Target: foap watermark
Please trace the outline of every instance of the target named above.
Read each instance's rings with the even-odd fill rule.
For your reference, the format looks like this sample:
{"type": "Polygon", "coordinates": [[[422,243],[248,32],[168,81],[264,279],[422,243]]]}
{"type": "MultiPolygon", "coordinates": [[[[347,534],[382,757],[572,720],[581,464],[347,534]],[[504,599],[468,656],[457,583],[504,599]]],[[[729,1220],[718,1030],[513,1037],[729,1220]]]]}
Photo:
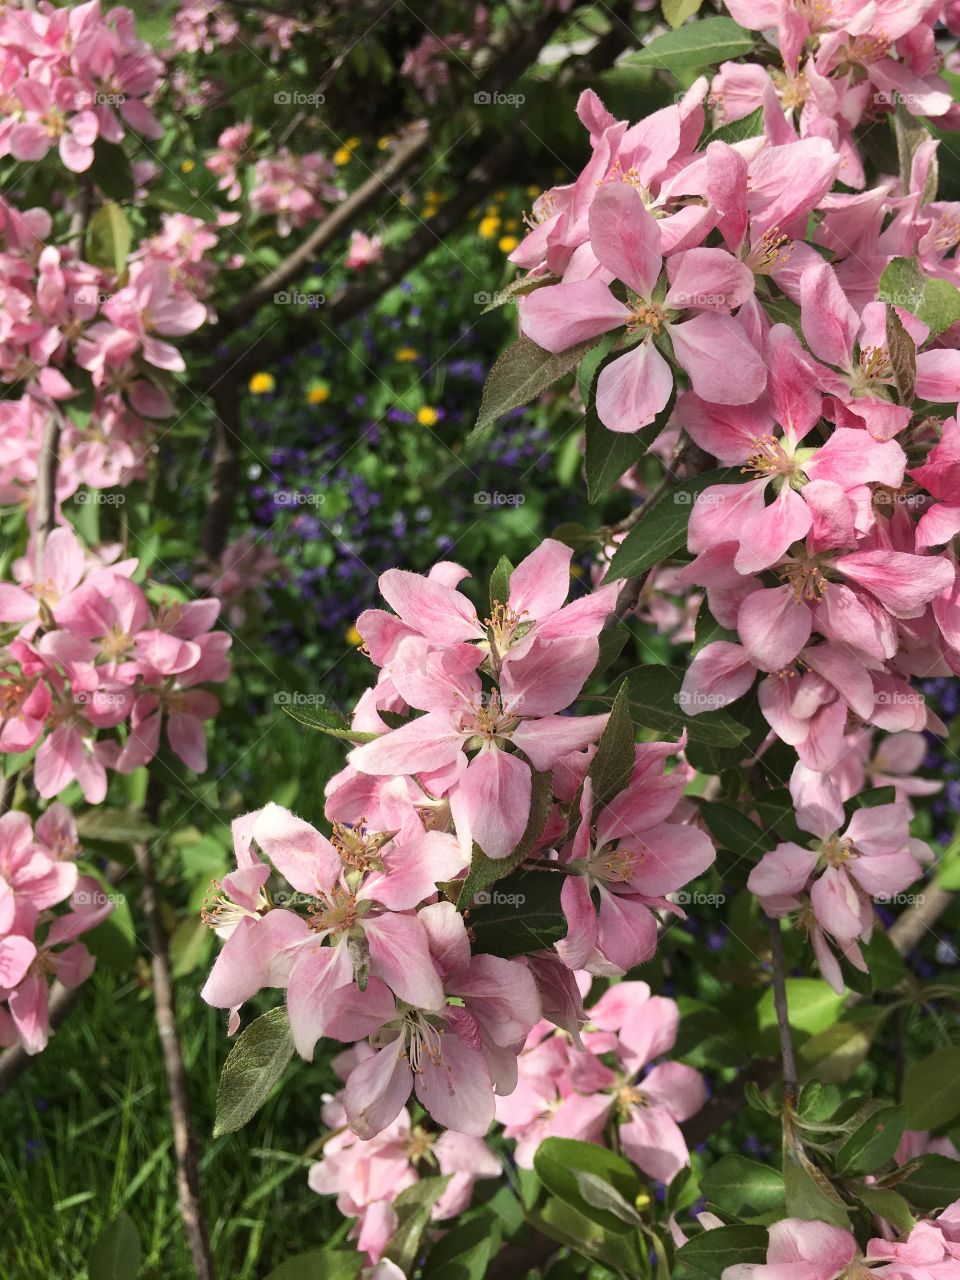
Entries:
{"type": "Polygon", "coordinates": [[[525,895],[518,893],[505,893],[496,889],[480,891],[473,896],[472,906],[486,906],[493,905],[517,908],[522,907],[525,902],[525,895]]]}
{"type": "Polygon", "coordinates": [[[127,96],[122,93],[109,93],[80,89],[74,95],[74,105],[76,110],[89,110],[95,107],[122,107],[127,101],[127,96]]]}
{"type": "Polygon", "coordinates": [[[681,309],[696,307],[703,307],[713,309],[720,307],[727,307],[729,303],[729,296],[723,293],[709,292],[694,292],[690,293],[671,291],[670,298],[671,308],[681,309]]]}
{"type": "Polygon", "coordinates": [[[296,707],[323,707],[327,705],[327,696],[322,693],[308,693],[300,691],[283,690],[274,694],[273,700],[276,705],[296,707]]]}
{"type": "Polygon", "coordinates": [[[318,308],[325,305],[326,299],[324,293],[304,293],[296,290],[290,291],[277,291],[273,296],[274,305],[283,305],[304,306],[312,308],[318,308]]]}
{"type": "Polygon", "coordinates": [[[121,493],[107,492],[99,490],[79,490],[73,497],[73,502],[82,505],[112,506],[116,507],[123,506],[126,500],[125,495],[121,493]]]}
{"type": "Polygon", "coordinates": [[[672,696],[676,705],[682,709],[693,708],[700,711],[722,708],[728,702],[724,694],[701,691],[685,691],[681,690],[672,696]]]}
{"type": "Polygon", "coordinates": [[[495,295],[484,291],[479,291],[473,295],[474,304],[480,306],[487,306],[493,303],[495,295]]]}
{"type": "Polygon", "coordinates": [[[479,506],[498,507],[511,506],[518,507],[524,505],[526,500],[523,493],[503,493],[496,491],[478,491],[473,496],[474,504],[479,506]]]}
{"type": "Polygon", "coordinates": [[[526,100],[524,94],[508,93],[497,91],[479,91],[473,95],[474,104],[478,106],[489,106],[487,105],[518,107],[522,106],[526,100]]]}
{"type": "Polygon", "coordinates": [[[921,707],[925,706],[925,699],[923,694],[910,689],[894,690],[886,690],[882,689],[875,692],[874,703],[878,706],[900,706],[921,707]]]}
{"type": "Polygon", "coordinates": [[[102,688],[92,691],[79,690],[73,693],[73,703],[98,714],[124,707],[130,702],[132,695],[130,689],[112,690],[102,688]]]}
{"type": "Polygon", "coordinates": [[[317,92],[285,91],[280,91],[274,94],[273,99],[275,105],[299,107],[311,106],[312,107],[325,105],[325,94],[317,92]]]}
{"type": "Polygon", "coordinates": [[[119,907],[124,905],[127,901],[125,895],[120,892],[107,893],[99,889],[79,889],[74,893],[72,901],[75,906],[97,908],[106,906],[119,907]]]}
{"type": "Polygon", "coordinates": [[[713,907],[722,906],[726,901],[726,895],[722,893],[712,893],[680,891],[671,895],[671,900],[679,906],[704,906],[713,907]]]}
{"type": "Polygon", "coordinates": [[[72,296],[73,305],[86,307],[93,306],[102,306],[114,298],[116,294],[112,292],[106,292],[89,285],[80,287],[72,296]]]}
{"type": "Polygon", "coordinates": [[[905,93],[895,90],[881,90],[873,95],[873,102],[877,105],[883,105],[894,106],[901,105],[910,110],[916,108],[921,105],[922,99],[920,95],[905,93]]]}
{"type": "Polygon", "coordinates": [[[918,906],[925,901],[925,895],[921,893],[896,893],[894,894],[874,894],[874,901],[880,904],[902,906],[918,906]]]}
{"type": "Polygon", "coordinates": [[[281,489],[274,492],[274,500],[276,505],[293,507],[298,506],[323,506],[326,501],[325,495],[302,490],[291,490],[281,489]]]}

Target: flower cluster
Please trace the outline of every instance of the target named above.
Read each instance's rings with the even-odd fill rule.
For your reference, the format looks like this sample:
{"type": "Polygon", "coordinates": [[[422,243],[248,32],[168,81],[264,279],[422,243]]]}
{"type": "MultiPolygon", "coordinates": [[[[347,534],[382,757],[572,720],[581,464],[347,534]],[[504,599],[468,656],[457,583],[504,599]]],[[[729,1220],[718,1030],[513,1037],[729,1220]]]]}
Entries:
{"type": "Polygon", "coordinates": [[[520,1167],[531,1168],[537,1147],[546,1137],[567,1137],[606,1146],[608,1134],[615,1131],[618,1146],[650,1179],[667,1184],[689,1161],[688,1146],[678,1125],[698,1112],[707,1099],[704,1081],[696,1070],[679,1062],[661,1061],[675,1045],[680,1015],[674,1000],[652,995],[646,983],[626,980],[607,989],[586,1013],[587,1023],[578,1037],[542,1022],[530,1033],[518,1064],[519,1082],[513,1094],[497,1101],[497,1121],[503,1125],[504,1136],[516,1140],[515,1160],[520,1167]]]}
{"type": "MultiPolygon", "coordinates": [[[[725,706],[753,691],[771,734],[797,751],[793,790],[800,826],[818,839],[814,850],[784,844],[755,870],[750,883],[774,916],[797,910],[810,928],[824,973],[841,982],[825,938],[859,964],[856,940],[870,937],[873,897],[900,894],[919,874],[904,804],[857,815],[847,827],[837,784],[828,778],[861,735],[943,730],[910,678],[960,671],[956,557],[949,544],[960,528],[960,492],[955,478],[960,436],[954,417],[941,423],[937,408],[960,400],[960,355],[943,323],[904,286],[887,301],[875,300],[884,269],[914,255],[932,275],[953,279],[958,205],[930,202],[937,142],[919,142],[901,190],[891,180],[862,195],[828,194],[842,169],[843,151],[834,132],[813,126],[800,138],[777,110],[767,110],[754,138],[695,149],[704,124],[704,80],[677,102],[632,126],[614,119],[591,92],[582,95],[577,113],[591,135],[592,156],[575,183],[539,197],[533,227],[512,258],[529,271],[530,290],[519,301],[521,330],[545,350],[558,353],[612,334],[596,380],[596,413],[611,431],[637,432],[674,408],[671,424],[727,469],[727,480],[704,487],[691,508],[686,537],[693,563],[668,570],[667,589],[705,588],[708,618],[726,635],[700,647],[687,668],[679,702],[691,717],[725,706]],[[676,371],[690,383],[673,401],[676,371]]],[[[899,11],[882,47],[866,29],[848,60],[845,10],[824,23],[816,64],[823,77],[843,62],[851,92],[865,66],[874,85],[928,73],[933,9],[899,11]]],[[[801,50],[809,19],[781,20],[801,50]]],[[[928,80],[922,110],[936,115],[938,88],[928,80]]]]}
{"type": "Polygon", "coordinates": [[[186,368],[181,353],[168,339],[188,335],[207,321],[207,306],[197,298],[209,291],[211,264],[204,257],[216,242],[216,235],[196,220],[178,214],[165,216],[160,233],[142,244],[120,284],[113,272],[84,261],[72,247],[44,243],[53,235],[50,216],[38,209],[22,214],[4,202],[0,206],[5,248],[0,255],[0,292],[5,314],[0,329],[0,380],[23,386],[23,396],[6,400],[0,423],[0,492],[5,503],[28,502],[35,481],[44,421],[51,414],[61,423],[61,462],[57,477],[57,497],[61,502],[84,484],[98,489],[125,484],[143,475],[152,429],[148,421],[172,416],[174,409],[163,379],[186,368]],[[83,410],[72,403],[85,395],[83,410]]]}
{"type": "Polygon", "coordinates": [[[772,0],[726,0],[726,9],[745,27],[766,32],[783,60],[780,68],[751,63],[724,62],[711,82],[710,93],[718,124],[733,122],[760,108],[772,131],[786,137],[820,137],[829,139],[841,158],[840,178],[847,187],[860,190],[865,184],[863,161],[853,132],[861,125],[869,126],[901,106],[913,116],[932,117],[941,128],[956,128],[960,120],[947,82],[938,74],[943,64],[934,33],[939,20],[950,21],[951,6],[916,2],[901,5],[884,0],[868,8],[829,2],[795,11],[772,0]]]}
{"type": "Polygon", "coordinates": [[[321,216],[328,205],[344,198],[345,192],[334,181],[337,169],[328,157],[318,151],[297,155],[284,148],[275,154],[258,159],[254,168],[253,186],[249,194],[250,205],[257,215],[276,217],[278,235],[286,237],[293,228],[303,227],[321,216]]]}
{"type": "Polygon", "coordinates": [[[0,584],[0,625],[16,632],[0,658],[0,693],[3,709],[0,752],[22,752],[37,747],[33,780],[41,797],[54,797],[76,778],[89,803],[100,803],[106,795],[108,767],[126,774],[147,763],[158,751],[163,720],[169,745],[187,766],[198,772],[206,769],[206,744],[203,722],[218,713],[219,701],[200,685],[226,680],[231,636],[211,630],[220,610],[219,600],[205,599],[150,607],[142,590],[131,579],[137,560],[105,562],[88,556],[70,528],[58,528],[47,538],[34,574],[27,556],[14,564],[18,585],[0,584]],[[107,738],[100,733],[126,726],[125,735],[107,738]]]}
{"type": "MultiPolygon", "coordinates": [[[[531,1029],[518,1059],[518,1083],[511,1095],[497,1097],[495,1118],[504,1138],[515,1141],[512,1157],[521,1168],[532,1168],[536,1149],[546,1137],[567,1137],[602,1145],[615,1131],[619,1146],[649,1177],[667,1184],[690,1159],[679,1124],[697,1112],[707,1098],[703,1079],[692,1067],[661,1060],[675,1044],[679,1018],[676,1002],[652,995],[644,982],[624,982],[606,991],[586,1013],[584,1029],[573,1034],[542,1020],[531,1029]]],[[[439,1134],[426,1122],[414,1122],[406,1108],[379,1134],[363,1140],[348,1127],[342,1090],[323,1107],[323,1122],[335,1132],[325,1141],[322,1158],[309,1172],[309,1186],[319,1194],[337,1194],[337,1207],[344,1216],[356,1219],[350,1234],[372,1263],[377,1263],[399,1223],[391,1200],[430,1170],[451,1176],[431,1215],[440,1223],[467,1209],[476,1180],[502,1176],[502,1160],[482,1138],[448,1130],[439,1134]]],[[[345,1079],[372,1051],[362,1043],[337,1056],[333,1067],[345,1079]]],[[[588,989],[590,981],[584,974],[580,985],[588,989]]]]}
{"type": "Polygon", "coordinates": [[[76,987],[91,975],[96,961],[79,937],[99,924],[113,909],[113,902],[93,877],[79,875],[75,860],[81,852],[74,817],[66,807],[54,802],[37,821],[35,831],[27,813],[9,812],[0,817],[0,1045],[21,1044],[29,1055],[41,1052],[49,1041],[48,984],[51,973],[66,988],[76,987]],[[66,912],[56,913],[53,908],[69,903],[66,912]]]}
{"type": "Polygon", "coordinates": [[[947,1280],[960,1273],[960,1204],[960,1200],[948,1206],[934,1219],[917,1223],[904,1240],[898,1242],[881,1237],[870,1239],[862,1255],[852,1233],[842,1228],[816,1221],[788,1217],[770,1226],[766,1264],[737,1264],[723,1270],[722,1280],[783,1280],[801,1274],[812,1280],[838,1280],[843,1275],[858,1274],[883,1277],[888,1280],[933,1280],[936,1276],[947,1280]]]}
{"type": "Polygon", "coordinates": [[[151,140],[162,136],[162,129],[144,101],[158,87],[163,65],[148,43],[136,37],[134,13],[125,8],[114,8],[104,17],[98,0],[71,7],[7,7],[0,22],[0,78],[4,87],[4,120],[0,130],[0,155],[11,155],[18,161],[38,162],[55,146],[64,166],[75,173],[87,172],[93,163],[95,142],[121,143],[126,125],[151,140]]]}
{"type": "Polygon", "coordinates": [[[715,854],[708,836],[678,820],[686,772],[663,772],[675,743],[637,745],[632,770],[609,798],[594,806],[590,762],[608,717],[565,715],[598,661],[600,631],[620,589],[616,583],[568,605],[571,550],[549,539],[503,578],[503,594],[484,621],[458,586],[466,570],[444,561],[426,577],[394,569],[381,577],[381,592],[396,612],[369,610],[357,624],[380,677],[359,700],[351,728],[337,732],[356,741],[347,766],[326,788],[331,838],[273,803],[234,822],[236,865],[205,912],[208,922],[227,939],[202,993],[210,1004],[235,1011],[265,986],[284,987],[295,1048],[309,1060],[319,1039],[367,1040],[372,1052],[355,1058],[344,1091],[344,1110],[353,1133],[368,1139],[394,1122],[412,1090],[434,1118],[446,1127],[480,1137],[493,1119],[496,1099],[516,1086],[518,1055],[531,1029],[543,1016],[577,1033],[581,1014],[574,970],[619,974],[654,952],[658,927],[652,910],[678,910],[664,897],[710,866],[715,854]],[[564,878],[560,904],[568,934],[549,952],[533,934],[526,959],[505,958],[471,946],[468,921],[490,894],[471,896],[462,879],[467,869],[530,857],[564,878]],[[292,890],[267,890],[274,869],[292,890]],[[285,904],[307,906],[306,919],[285,904]],[[600,893],[597,917],[590,890],[600,893]]]}

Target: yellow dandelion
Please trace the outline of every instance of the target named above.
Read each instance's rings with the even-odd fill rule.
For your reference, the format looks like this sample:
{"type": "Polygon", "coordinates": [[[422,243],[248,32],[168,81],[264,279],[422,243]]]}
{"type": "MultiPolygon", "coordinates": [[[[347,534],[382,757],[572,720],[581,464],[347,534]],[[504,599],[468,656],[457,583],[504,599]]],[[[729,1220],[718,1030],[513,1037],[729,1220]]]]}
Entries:
{"type": "Polygon", "coordinates": [[[497,235],[500,225],[500,219],[489,215],[483,218],[479,224],[478,230],[481,237],[487,239],[492,239],[497,235]]]}
{"type": "Polygon", "coordinates": [[[425,204],[422,210],[422,217],[425,219],[431,219],[437,214],[438,208],[436,204],[425,204]]]}
{"type": "Polygon", "coordinates": [[[306,399],[309,404],[323,404],[330,398],[330,388],[326,383],[318,382],[311,385],[308,389],[306,399]]]}
{"type": "Polygon", "coordinates": [[[414,347],[401,347],[395,351],[394,358],[397,362],[406,363],[413,362],[418,358],[419,352],[414,347]]]}
{"type": "Polygon", "coordinates": [[[346,631],[345,638],[347,643],[353,647],[357,647],[363,644],[363,638],[355,625],[353,625],[346,631]]]}
{"type": "Polygon", "coordinates": [[[250,392],[257,395],[271,393],[275,388],[275,379],[273,375],[267,372],[259,372],[252,375],[249,381],[248,385],[250,392]]]}
{"type": "Polygon", "coordinates": [[[333,156],[333,161],[335,165],[341,167],[349,163],[352,157],[352,152],[345,146],[336,150],[333,156]]]}
{"type": "Polygon", "coordinates": [[[517,247],[519,243],[517,237],[511,235],[507,235],[500,238],[498,242],[498,247],[500,251],[506,254],[513,252],[517,247]]]}
{"type": "Polygon", "coordinates": [[[438,410],[430,406],[423,406],[416,412],[416,418],[419,424],[428,427],[433,427],[437,422],[439,418],[438,410]]]}
{"type": "Polygon", "coordinates": [[[195,167],[195,161],[191,159],[186,159],[181,164],[181,171],[187,174],[193,171],[195,167]]]}
{"type": "Polygon", "coordinates": [[[360,145],[361,139],[358,137],[354,136],[349,138],[345,141],[344,146],[351,151],[355,150],[360,145]]]}

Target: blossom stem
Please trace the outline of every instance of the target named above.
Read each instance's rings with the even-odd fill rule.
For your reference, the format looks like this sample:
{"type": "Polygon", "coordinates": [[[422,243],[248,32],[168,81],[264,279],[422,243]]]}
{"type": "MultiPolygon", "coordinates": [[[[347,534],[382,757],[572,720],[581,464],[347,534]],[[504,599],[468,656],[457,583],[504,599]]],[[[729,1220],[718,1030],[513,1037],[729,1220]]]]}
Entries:
{"type": "Polygon", "coordinates": [[[792,1109],[796,1101],[798,1088],[796,1064],[790,1028],[785,979],[785,965],[780,923],[778,919],[770,919],[771,954],[773,967],[773,981],[774,1001],[778,1025],[782,1066],[784,1105],[792,1109]]]}

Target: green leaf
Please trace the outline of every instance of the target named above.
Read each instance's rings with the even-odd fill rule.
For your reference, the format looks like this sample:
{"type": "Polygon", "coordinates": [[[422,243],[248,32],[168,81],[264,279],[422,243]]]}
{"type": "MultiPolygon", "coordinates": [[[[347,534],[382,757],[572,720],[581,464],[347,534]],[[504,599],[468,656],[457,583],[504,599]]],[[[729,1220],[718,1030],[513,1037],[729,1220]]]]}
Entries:
{"type": "Polygon", "coordinates": [[[422,1272],[424,1280],[484,1280],[488,1267],[499,1248],[501,1237],[500,1225],[491,1214],[485,1213],[448,1231],[431,1249],[422,1272]]]}
{"type": "MultiPolygon", "coordinates": [[[[552,776],[550,772],[542,773],[531,769],[532,787],[530,812],[524,833],[514,850],[504,859],[491,859],[474,843],[470,870],[459,893],[458,902],[461,909],[474,903],[480,893],[496,882],[505,878],[521,864],[543,832],[552,807],[552,776]]],[[[484,900],[490,900],[491,895],[485,893],[484,900]]]]}
{"type": "Polygon", "coordinates": [[[862,954],[868,967],[872,990],[892,990],[907,976],[907,967],[904,959],[896,949],[885,931],[879,928],[875,928],[869,942],[860,944],[862,954]]]}
{"type": "Polygon", "coordinates": [[[174,977],[182,977],[194,971],[206,962],[212,948],[213,934],[211,930],[198,915],[192,915],[178,922],[170,937],[169,948],[172,972],[174,977]]]}
{"type": "Polygon", "coordinates": [[[419,1254],[422,1237],[429,1223],[433,1207],[443,1193],[450,1179],[449,1175],[423,1178],[413,1185],[401,1191],[393,1201],[393,1207],[398,1219],[398,1225],[383,1255],[389,1261],[395,1263],[407,1276],[411,1272],[419,1254]]]}
{"type": "Polygon", "coordinates": [[[89,224],[86,241],[86,254],[88,261],[107,269],[119,277],[125,272],[132,241],[132,230],[123,209],[114,200],[108,200],[93,215],[89,224]]]}
{"type": "Polygon", "coordinates": [[[535,276],[525,275],[517,278],[491,296],[479,294],[477,300],[482,300],[484,296],[489,298],[480,314],[486,314],[514,300],[519,297],[527,295],[542,287],[561,283],[561,278],[551,274],[543,276],[535,276]]]}
{"type": "MultiPolygon", "coordinates": [[[[786,991],[790,1026],[809,1035],[816,1035],[834,1023],[844,1003],[844,995],[838,995],[824,980],[809,978],[787,978],[786,991]]],[[[764,993],[757,1006],[758,1025],[761,1030],[778,1026],[772,987],[764,993]]]]}
{"type": "Polygon", "coordinates": [[[680,1013],[680,1023],[672,1057],[699,1069],[714,1069],[718,1067],[737,1066],[746,1061],[747,1051],[737,1026],[725,1012],[713,1005],[680,995],[678,1002],[680,1013]]]}
{"type": "Polygon", "coordinates": [[[294,1049],[285,1006],[279,1006],[259,1017],[244,1030],[234,1044],[225,1062],[218,1086],[214,1137],[242,1128],[264,1103],[291,1059],[294,1049]]]}
{"type": "Polygon", "coordinates": [[[131,1218],[125,1213],[121,1212],[103,1228],[88,1254],[88,1270],[89,1280],[135,1280],[139,1272],[141,1263],[141,1244],[138,1232],[131,1218]]]}
{"type": "Polygon", "coordinates": [[[695,15],[701,7],[703,0],[662,0],[662,11],[671,28],[675,29],[679,27],[689,18],[695,15]]]}
{"type": "Polygon", "coordinates": [[[904,327],[897,312],[892,306],[888,306],[886,313],[886,335],[894,381],[900,405],[908,405],[913,401],[916,378],[916,363],[917,355],[916,344],[904,327]]]}
{"type": "Polygon", "coordinates": [[[691,1239],[677,1250],[676,1260],[689,1266],[699,1273],[713,1280],[719,1280],[724,1270],[728,1267],[743,1263],[763,1263],[766,1257],[767,1241],[767,1231],[764,1227],[744,1224],[727,1226],[705,1231],[691,1239]]]}
{"type": "Polygon", "coordinates": [[[593,784],[594,813],[607,806],[629,783],[634,763],[636,734],[629,708],[628,682],[624,681],[616,696],[606,725],[597,745],[597,750],[588,772],[593,784]]]}
{"type": "Polygon", "coordinates": [[[555,942],[566,936],[567,928],[566,919],[560,905],[560,892],[565,876],[557,872],[537,870],[518,871],[497,882],[495,889],[475,894],[466,920],[473,933],[477,950],[507,958],[551,948],[555,942]]]}
{"type": "Polygon", "coordinates": [[[697,716],[688,716],[681,710],[680,695],[683,673],[680,669],[663,665],[650,665],[635,668],[627,674],[631,708],[635,720],[645,727],[677,736],[686,728],[691,741],[726,747],[735,746],[747,736],[747,729],[723,710],[709,711],[697,716]]]}
{"type": "Polygon", "coordinates": [[[379,734],[351,730],[342,716],[328,708],[296,703],[281,703],[283,711],[295,720],[332,737],[355,744],[360,744],[376,740],[379,734]]]}
{"type": "Polygon", "coordinates": [[[511,562],[506,556],[502,556],[494,570],[491,576],[489,588],[489,598],[491,610],[499,603],[504,604],[509,600],[510,581],[514,567],[511,562]]]}
{"type": "Polygon", "coordinates": [[[265,1280],[354,1280],[359,1275],[365,1260],[360,1254],[352,1251],[319,1248],[313,1249],[286,1260],[268,1274],[265,1280]]]}
{"type": "Polygon", "coordinates": [[[135,927],[128,898],[108,881],[97,868],[91,868],[90,872],[101,883],[103,892],[113,900],[113,910],[101,923],[83,937],[84,943],[100,964],[115,972],[128,972],[134,967],[137,952],[135,927]]]}
{"type": "Polygon", "coordinates": [[[854,1191],[856,1198],[872,1213],[884,1219],[906,1238],[917,1223],[902,1196],[892,1190],[880,1188],[857,1186],[854,1191]]]}
{"type": "Polygon", "coordinates": [[[925,1214],[931,1214],[960,1198],[960,1162],[940,1154],[928,1154],[911,1163],[911,1171],[896,1183],[899,1193],[925,1214]]]}
{"type": "Polygon", "coordinates": [[[636,1224],[634,1203],[643,1188],[636,1170],[628,1161],[606,1149],[593,1144],[570,1139],[550,1137],[543,1141],[534,1155],[534,1167],[545,1187],[584,1216],[616,1234],[631,1231],[636,1224]],[[610,1194],[604,1193],[600,1188],[603,1183],[609,1184],[610,1194]]]}
{"type": "Polygon", "coordinates": [[[882,1018],[873,1013],[868,1021],[856,1022],[850,1019],[834,1023],[815,1034],[798,1048],[798,1056],[812,1075],[821,1082],[844,1083],[852,1077],[870,1050],[873,1038],[882,1018]]]}
{"type": "Polygon", "coordinates": [[[603,674],[616,660],[621,654],[630,635],[630,631],[621,622],[614,626],[602,630],[598,638],[599,646],[599,653],[598,660],[590,676],[591,681],[603,674]]]}
{"type": "Polygon", "coordinates": [[[585,472],[589,504],[596,504],[640,458],[665,427],[673,411],[676,397],[675,388],[671,393],[667,404],[651,423],[632,433],[611,431],[600,422],[595,409],[595,381],[591,388],[585,433],[585,472]]]}
{"type": "Polygon", "coordinates": [[[722,1212],[741,1218],[757,1217],[782,1210],[786,1201],[783,1177],[777,1170],[732,1153],[722,1157],[701,1176],[700,1184],[702,1193],[722,1212]]]}
{"type": "Polygon", "coordinates": [[[135,182],[130,161],[120,145],[107,143],[101,136],[94,145],[94,158],[93,163],[84,176],[108,198],[119,201],[131,200],[135,193],[135,182]]]}
{"type": "Polygon", "coordinates": [[[906,1113],[906,1126],[912,1130],[935,1129],[947,1124],[960,1114],[960,1089],[957,1084],[960,1073],[960,1047],[940,1049],[908,1068],[904,1080],[902,1098],[906,1113]]]}
{"type": "Polygon", "coordinates": [[[836,1154],[835,1166],[838,1173],[850,1175],[871,1174],[893,1157],[904,1131],[904,1108],[880,1103],[867,1119],[846,1139],[836,1154]]]}
{"type": "Polygon", "coordinates": [[[837,1110],[842,1100],[842,1094],[834,1084],[825,1084],[817,1080],[806,1082],[801,1088],[797,1110],[800,1120],[814,1123],[822,1123],[829,1119],[837,1110]]]}
{"type": "Polygon", "coordinates": [[[751,33],[726,17],[709,17],[683,28],[658,36],[645,47],[622,61],[622,65],[668,70],[675,73],[696,71],[751,52],[757,43],[751,33]]]}
{"type": "Polygon", "coordinates": [[[763,107],[759,107],[747,115],[741,118],[718,127],[705,137],[698,145],[698,150],[705,151],[712,142],[719,141],[731,144],[763,135],[764,119],[763,107]]]}
{"type": "Polygon", "coordinates": [[[848,1213],[845,1204],[824,1174],[798,1149],[785,1147],[783,1166],[787,1216],[813,1220],[819,1220],[838,1226],[849,1226],[848,1213]]]}
{"type": "Polygon", "coordinates": [[[878,295],[880,300],[901,307],[921,320],[930,330],[930,337],[935,337],[960,319],[960,290],[947,281],[924,276],[916,259],[900,257],[892,259],[880,276],[878,295]]]}
{"type": "Polygon", "coordinates": [[[688,523],[694,503],[703,490],[721,481],[734,482],[739,478],[728,469],[718,469],[675,483],[645,511],[616,551],[604,579],[606,583],[618,578],[632,577],[644,572],[686,547],[688,523]]]}
{"type": "Polygon", "coordinates": [[[756,861],[777,843],[776,837],[767,834],[742,812],[719,801],[700,802],[699,811],[708,829],[718,844],[736,854],[756,861]]]}
{"type": "Polygon", "coordinates": [[[491,369],[484,387],[479,414],[470,440],[475,440],[505,414],[530,402],[576,366],[582,357],[595,343],[594,339],[579,344],[559,354],[553,354],[545,351],[527,337],[521,337],[501,354],[491,369]]]}
{"type": "Polygon", "coordinates": [[[87,809],[77,816],[77,829],[81,844],[87,839],[126,845],[148,840],[157,834],[158,828],[147,820],[140,811],[102,807],[87,809]]]}

